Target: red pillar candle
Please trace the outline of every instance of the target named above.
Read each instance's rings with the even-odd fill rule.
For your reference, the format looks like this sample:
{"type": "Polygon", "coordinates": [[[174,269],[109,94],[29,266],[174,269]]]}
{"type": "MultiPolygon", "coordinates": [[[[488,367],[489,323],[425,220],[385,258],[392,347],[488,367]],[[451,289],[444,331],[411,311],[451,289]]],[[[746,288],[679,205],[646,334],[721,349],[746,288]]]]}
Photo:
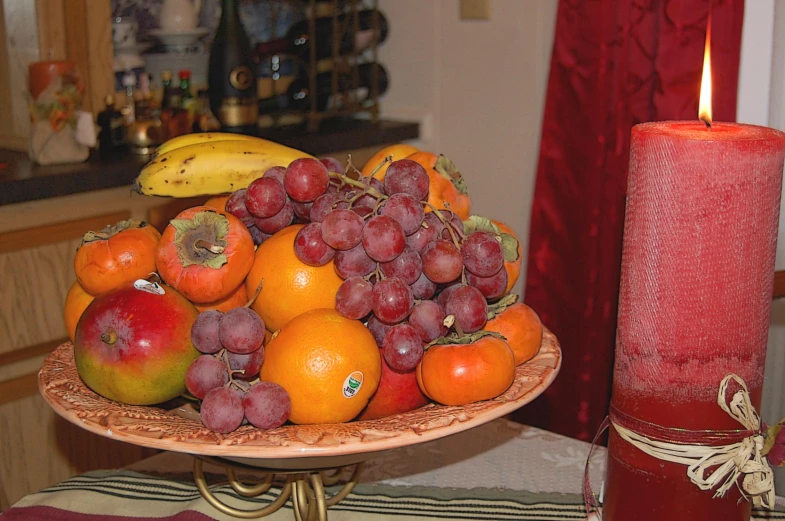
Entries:
{"type": "MultiPolygon", "coordinates": [[[[672,429],[707,430],[743,429],[716,404],[719,385],[726,373],[735,373],[749,385],[753,405],[759,410],[769,321],[785,144],[785,133],[764,127],[727,123],[708,125],[698,121],[646,123],[633,127],[625,221],[612,408],[641,421],[672,429]]],[[[655,459],[624,440],[611,428],[603,514],[604,521],[663,520],[749,520],[751,503],[742,499],[735,485],[723,498],[713,498],[713,491],[702,491],[687,478],[686,466],[655,459]]]]}

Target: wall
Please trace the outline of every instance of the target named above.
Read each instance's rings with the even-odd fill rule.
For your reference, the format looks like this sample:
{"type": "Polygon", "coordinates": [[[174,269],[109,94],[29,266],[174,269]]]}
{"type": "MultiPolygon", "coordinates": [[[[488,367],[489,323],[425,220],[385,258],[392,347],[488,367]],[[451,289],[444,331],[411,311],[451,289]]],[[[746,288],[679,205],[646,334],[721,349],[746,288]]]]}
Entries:
{"type": "Polygon", "coordinates": [[[435,152],[443,153],[452,159],[466,177],[473,203],[473,213],[491,216],[510,224],[527,244],[531,203],[539,143],[539,138],[557,5],[557,0],[491,0],[491,17],[489,21],[460,21],[458,1],[380,0],[380,9],[392,20],[389,40],[379,48],[380,60],[390,71],[392,86],[383,100],[382,113],[389,118],[415,118],[423,122],[423,136],[418,145],[435,152]]]}
{"type": "MultiPolygon", "coordinates": [[[[785,0],[748,0],[745,4],[745,10],[737,118],[739,122],[769,126],[785,131],[785,0]]],[[[779,421],[785,414],[785,396],[782,391],[782,383],[785,378],[785,298],[772,303],[761,415],[764,421],[770,424],[779,421]]],[[[775,266],[777,270],[785,270],[785,208],[781,205],[777,254],[775,266]]],[[[775,480],[779,489],[785,481],[785,469],[777,468],[775,472],[775,480]]]]}

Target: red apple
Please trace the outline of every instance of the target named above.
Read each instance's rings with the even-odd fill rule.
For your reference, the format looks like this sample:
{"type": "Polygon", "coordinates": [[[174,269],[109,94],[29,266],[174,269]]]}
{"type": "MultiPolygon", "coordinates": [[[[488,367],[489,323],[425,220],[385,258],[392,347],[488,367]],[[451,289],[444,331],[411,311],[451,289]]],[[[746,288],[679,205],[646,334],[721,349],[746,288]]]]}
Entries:
{"type": "Polygon", "coordinates": [[[377,419],[396,414],[410,411],[425,405],[429,402],[428,398],[422,393],[417,382],[415,370],[403,373],[391,369],[382,355],[382,369],[380,382],[375,393],[357,420],[368,420],[377,419]]]}
{"type": "Polygon", "coordinates": [[[96,297],[82,315],[77,325],[74,342],[75,359],[78,372],[85,384],[99,395],[119,402],[136,405],[150,405],[160,403],[176,397],[185,391],[185,374],[192,361],[200,355],[191,342],[190,328],[199,313],[192,303],[169,286],[136,283],[124,286],[96,297]]]}

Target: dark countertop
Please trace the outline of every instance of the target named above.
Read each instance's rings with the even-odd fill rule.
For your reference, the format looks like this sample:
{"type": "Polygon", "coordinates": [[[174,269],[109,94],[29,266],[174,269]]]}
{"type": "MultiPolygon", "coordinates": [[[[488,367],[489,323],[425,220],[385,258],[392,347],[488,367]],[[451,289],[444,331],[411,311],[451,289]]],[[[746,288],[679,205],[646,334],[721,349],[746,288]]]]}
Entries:
{"type": "MultiPolygon", "coordinates": [[[[122,186],[131,184],[141,168],[149,158],[130,154],[110,160],[103,160],[94,155],[87,162],[75,164],[44,166],[37,165],[30,161],[27,153],[0,149],[0,205],[19,203],[122,186]]],[[[344,119],[323,120],[318,133],[307,133],[302,125],[278,129],[260,130],[259,136],[306,152],[315,156],[326,155],[330,153],[416,139],[419,137],[419,123],[382,121],[375,124],[366,120],[344,119]]]]}

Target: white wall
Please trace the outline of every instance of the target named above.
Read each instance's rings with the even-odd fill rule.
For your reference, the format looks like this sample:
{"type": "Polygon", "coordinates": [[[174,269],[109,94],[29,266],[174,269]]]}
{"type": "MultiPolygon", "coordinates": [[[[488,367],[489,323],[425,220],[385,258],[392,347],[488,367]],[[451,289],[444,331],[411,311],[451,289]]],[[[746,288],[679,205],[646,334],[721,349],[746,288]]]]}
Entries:
{"type": "Polygon", "coordinates": [[[391,24],[390,37],[380,48],[380,60],[388,69],[391,79],[390,89],[383,99],[382,111],[386,118],[417,118],[423,123],[423,137],[416,145],[451,157],[467,179],[474,213],[494,217],[509,224],[527,245],[531,206],[541,124],[557,6],[557,0],[491,0],[491,17],[489,21],[460,21],[458,0],[380,0],[380,9],[385,12],[391,24]]]}
{"type": "MultiPolygon", "coordinates": [[[[746,0],[745,9],[737,115],[738,122],[769,126],[785,131],[785,0],[746,0]]],[[[782,390],[785,379],[785,298],[772,303],[761,414],[763,420],[769,424],[775,423],[785,416],[785,395],[782,390]]],[[[775,267],[779,270],[785,269],[785,203],[780,209],[780,222],[775,267]]],[[[778,490],[785,482],[785,469],[777,468],[774,473],[778,490]]]]}

